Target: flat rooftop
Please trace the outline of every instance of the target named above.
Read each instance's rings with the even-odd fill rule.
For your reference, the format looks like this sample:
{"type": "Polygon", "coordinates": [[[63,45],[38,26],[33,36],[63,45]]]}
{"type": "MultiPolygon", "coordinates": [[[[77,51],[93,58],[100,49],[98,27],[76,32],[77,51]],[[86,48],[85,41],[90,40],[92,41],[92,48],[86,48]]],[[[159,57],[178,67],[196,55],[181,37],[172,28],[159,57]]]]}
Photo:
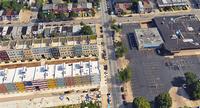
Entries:
{"type": "Polygon", "coordinates": [[[158,28],[146,28],[142,29],[136,29],[134,30],[137,41],[139,45],[140,46],[144,48],[144,47],[148,47],[148,46],[150,47],[157,46],[163,43],[163,41],[157,29],[158,28]]]}
{"type": "Polygon", "coordinates": [[[33,79],[33,78],[35,71],[35,67],[25,68],[27,67],[19,67],[21,68],[16,68],[15,72],[15,76],[13,82],[17,82],[28,81],[32,81],[33,79]]]}
{"type": "Polygon", "coordinates": [[[187,0],[157,0],[158,6],[161,7],[175,6],[184,6],[188,5],[187,0]]]}
{"type": "Polygon", "coordinates": [[[5,69],[4,71],[5,73],[3,82],[2,80],[1,83],[12,83],[15,75],[15,69],[8,69],[10,70],[5,69]]]}
{"type": "Polygon", "coordinates": [[[36,67],[35,75],[34,80],[40,80],[49,79],[53,79],[55,77],[54,66],[56,65],[43,65],[45,66],[40,66],[36,67]]]}
{"type": "Polygon", "coordinates": [[[182,15],[180,16],[175,16],[157,17],[153,19],[153,20],[157,27],[159,32],[160,32],[162,39],[163,39],[165,48],[170,51],[177,51],[191,49],[199,49],[200,47],[200,22],[198,18],[194,15],[182,15]]]}
{"type": "Polygon", "coordinates": [[[95,74],[100,75],[99,67],[98,65],[98,61],[93,61],[89,62],[79,62],[64,64],[66,63],[60,64],[42,65],[41,66],[33,67],[22,67],[10,69],[4,69],[0,70],[0,84],[5,83],[12,83],[28,81],[39,80],[50,79],[54,79],[66,77],[83,76],[88,75],[93,75],[95,74]]]}

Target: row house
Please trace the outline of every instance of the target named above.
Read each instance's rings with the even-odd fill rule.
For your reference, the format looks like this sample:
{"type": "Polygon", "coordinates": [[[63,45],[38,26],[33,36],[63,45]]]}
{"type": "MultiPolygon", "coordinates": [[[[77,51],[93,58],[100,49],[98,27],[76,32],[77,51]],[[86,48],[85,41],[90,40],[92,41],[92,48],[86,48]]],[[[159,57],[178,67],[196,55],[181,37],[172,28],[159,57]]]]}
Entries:
{"type": "Polygon", "coordinates": [[[84,2],[80,2],[82,3],[75,3],[61,4],[45,4],[42,9],[43,11],[43,13],[47,13],[52,12],[59,13],[63,12],[66,13],[70,12],[74,11],[72,12],[88,11],[92,9],[93,7],[92,3],[84,2]]]}
{"type": "Polygon", "coordinates": [[[19,93],[26,92],[41,91],[59,88],[67,88],[73,91],[74,87],[84,87],[85,90],[93,89],[95,86],[95,88],[99,88],[100,82],[100,74],[99,65],[98,61],[86,61],[82,62],[77,62],[65,64],[65,63],[61,64],[41,65],[42,66],[30,67],[20,67],[8,69],[4,69],[0,70],[0,94],[7,93],[19,93]]]}
{"type": "Polygon", "coordinates": [[[139,1],[138,4],[138,12],[141,13],[149,13],[153,11],[153,7],[150,1],[148,0],[142,0],[144,1],[139,1]]]}
{"type": "Polygon", "coordinates": [[[13,21],[17,21],[19,18],[19,12],[18,12],[11,10],[7,9],[9,10],[0,10],[0,21],[6,21],[4,20],[13,21]]]}
{"type": "Polygon", "coordinates": [[[3,61],[12,61],[25,60],[36,59],[55,58],[66,57],[70,57],[79,56],[77,57],[83,56],[87,56],[91,55],[94,56],[98,56],[98,50],[96,40],[88,40],[89,36],[84,36],[78,37],[69,37],[68,38],[64,37],[60,38],[38,39],[27,39],[14,41],[10,41],[2,42],[0,46],[0,60],[3,61]]]}
{"type": "Polygon", "coordinates": [[[121,16],[125,11],[125,13],[130,12],[131,12],[132,6],[133,5],[131,0],[115,0],[114,2],[114,6],[115,14],[121,16]]]}

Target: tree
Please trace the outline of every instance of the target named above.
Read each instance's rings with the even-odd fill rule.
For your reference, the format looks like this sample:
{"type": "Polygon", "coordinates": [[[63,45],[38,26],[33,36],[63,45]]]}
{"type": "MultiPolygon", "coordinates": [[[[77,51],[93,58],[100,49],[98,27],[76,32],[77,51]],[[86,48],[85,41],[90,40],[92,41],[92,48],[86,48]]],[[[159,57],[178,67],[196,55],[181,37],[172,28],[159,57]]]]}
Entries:
{"type": "Polygon", "coordinates": [[[134,99],[133,102],[133,108],[151,108],[150,104],[146,98],[142,97],[138,97],[134,99]]]}
{"type": "Polygon", "coordinates": [[[65,14],[63,13],[58,13],[56,17],[57,17],[57,19],[61,20],[65,20],[67,18],[65,14]]]}
{"type": "Polygon", "coordinates": [[[130,80],[131,78],[131,69],[128,67],[124,69],[119,72],[119,80],[123,82],[126,82],[130,80]]]}
{"type": "Polygon", "coordinates": [[[188,93],[192,100],[193,99],[200,99],[200,82],[195,74],[191,72],[188,72],[184,74],[186,79],[186,84],[187,84],[186,88],[186,92],[188,93]]]}
{"type": "Polygon", "coordinates": [[[194,84],[193,83],[191,87],[190,85],[190,87],[192,91],[192,98],[195,99],[200,99],[200,82],[198,81],[196,82],[194,84]]]}
{"type": "Polygon", "coordinates": [[[112,19],[111,22],[113,24],[117,23],[116,22],[116,19],[112,19]]]}
{"type": "Polygon", "coordinates": [[[80,24],[82,26],[87,25],[81,21],[80,24]]]}
{"type": "Polygon", "coordinates": [[[72,11],[72,12],[69,13],[69,17],[78,17],[78,13],[76,13],[72,11]]]}
{"type": "Polygon", "coordinates": [[[186,79],[186,84],[190,85],[190,84],[194,83],[198,80],[196,75],[195,74],[191,72],[188,72],[184,74],[186,79]]]}
{"type": "Polygon", "coordinates": [[[116,58],[119,58],[124,56],[124,55],[128,50],[123,44],[119,42],[120,43],[116,43],[116,47],[115,52],[116,58]],[[118,46],[119,45],[121,46],[118,46]]]}
{"type": "Polygon", "coordinates": [[[170,95],[168,94],[170,93],[163,93],[159,95],[155,98],[155,103],[157,107],[158,108],[170,108],[172,105],[172,99],[170,95]]]}
{"type": "Polygon", "coordinates": [[[81,28],[80,33],[83,35],[92,35],[93,33],[93,32],[90,26],[85,25],[81,28]]]}
{"type": "Polygon", "coordinates": [[[11,5],[13,9],[14,10],[18,12],[23,8],[23,4],[17,3],[17,1],[13,0],[11,3],[11,5]]]}
{"type": "Polygon", "coordinates": [[[3,9],[10,9],[11,8],[11,4],[9,0],[2,0],[1,5],[3,9]]]}
{"type": "Polygon", "coordinates": [[[50,21],[54,21],[56,19],[56,15],[55,17],[54,13],[51,12],[47,14],[47,20],[50,21]]]}
{"type": "Polygon", "coordinates": [[[133,4],[133,5],[137,5],[140,0],[131,0],[133,4]]]}
{"type": "Polygon", "coordinates": [[[44,0],[36,0],[36,5],[41,8],[43,6],[44,0]]]}
{"type": "Polygon", "coordinates": [[[65,1],[67,4],[72,2],[70,1],[72,0],[65,0],[65,1]]]}
{"type": "Polygon", "coordinates": [[[99,104],[96,102],[92,103],[94,102],[91,101],[87,103],[86,102],[82,102],[80,108],[100,108],[99,104]]]}
{"type": "Polygon", "coordinates": [[[115,30],[117,32],[121,31],[120,30],[120,26],[115,24],[112,24],[111,27],[111,29],[115,30]]]}

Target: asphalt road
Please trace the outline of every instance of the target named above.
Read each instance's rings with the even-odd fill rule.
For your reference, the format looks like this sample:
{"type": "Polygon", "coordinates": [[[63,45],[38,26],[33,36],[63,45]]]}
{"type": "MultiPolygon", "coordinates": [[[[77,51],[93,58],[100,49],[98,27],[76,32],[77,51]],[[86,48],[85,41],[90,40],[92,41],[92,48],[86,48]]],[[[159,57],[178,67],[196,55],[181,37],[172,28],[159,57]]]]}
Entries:
{"type": "MultiPolygon", "coordinates": [[[[159,16],[163,16],[180,15],[189,14],[193,14],[197,15],[198,18],[200,18],[200,11],[197,9],[192,9],[191,11],[187,11],[173,12],[154,13],[150,14],[136,14],[131,17],[113,17],[111,18],[116,19],[116,22],[119,23],[136,23],[140,22],[151,21],[152,19],[153,18],[159,16]]],[[[63,24],[68,25],[76,25],[81,23],[79,22],[84,22],[86,24],[102,24],[102,19],[106,19],[104,18],[103,17],[110,17],[112,17],[107,14],[107,10],[106,5],[107,7],[106,0],[101,1],[104,2],[104,6],[103,4],[102,6],[104,10],[101,13],[103,14],[102,17],[99,18],[82,19],[79,19],[67,21],[51,22],[42,23],[45,25],[59,25],[63,24]]],[[[0,24],[0,26],[30,26],[36,24],[33,22],[25,24],[18,23],[20,24],[0,24]]]]}
{"type": "Polygon", "coordinates": [[[102,18],[101,16],[102,20],[103,29],[104,37],[105,47],[108,57],[108,61],[109,71],[111,76],[111,80],[110,81],[112,82],[109,82],[111,86],[111,93],[110,91],[112,102],[111,100],[111,104],[112,108],[123,108],[121,96],[120,85],[120,83],[117,78],[117,67],[115,55],[113,42],[111,34],[112,34],[109,28],[109,23],[111,19],[112,18],[108,15],[107,10],[106,0],[102,0],[101,6],[102,18]]]}
{"type": "Polygon", "coordinates": [[[197,15],[198,18],[200,18],[200,11],[197,9],[193,9],[191,10],[185,11],[173,12],[169,12],[157,13],[141,14],[136,14],[131,17],[114,17],[115,20],[116,18],[116,22],[121,23],[126,23],[124,22],[128,23],[132,23],[143,22],[151,21],[154,17],[163,16],[169,16],[178,15],[193,14],[197,15]]]}

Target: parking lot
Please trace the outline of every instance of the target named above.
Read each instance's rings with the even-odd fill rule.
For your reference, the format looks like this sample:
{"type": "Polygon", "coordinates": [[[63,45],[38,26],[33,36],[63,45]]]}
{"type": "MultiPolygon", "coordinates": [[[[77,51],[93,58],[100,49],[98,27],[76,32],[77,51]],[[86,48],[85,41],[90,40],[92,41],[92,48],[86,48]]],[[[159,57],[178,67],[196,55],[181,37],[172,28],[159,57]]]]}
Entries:
{"type": "Polygon", "coordinates": [[[135,43],[133,42],[128,42],[131,40],[127,38],[127,34],[131,33],[131,31],[124,33],[122,39],[126,45],[129,50],[127,55],[126,56],[127,59],[130,60],[129,65],[132,69],[133,72],[132,77],[132,82],[133,96],[135,97],[140,96],[144,96],[150,100],[150,101],[154,100],[155,96],[163,92],[167,92],[173,85],[180,85],[178,80],[176,79],[180,78],[183,78],[185,72],[193,72],[200,76],[200,71],[199,73],[200,67],[200,56],[192,56],[182,57],[168,58],[161,56],[157,55],[154,49],[146,50],[141,50],[139,51],[134,47],[130,49],[130,43],[135,43]]]}
{"type": "Polygon", "coordinates": [[[160,56],[157,55],[154,50],[143,51],[139,51],[134,49],[129,52],[127,56],[130,61],[130,67],[131,67],[133,71],[132,78],[132,86],[134,98],[136,96],[144,96],[148,98],[149,100],[153,100],[155,96],[163,92],[167,92],[171,87],[173,85],[179,85],[177,84],[178,82],[174,79],[184,77],[184,73],[187,72],[193,72],[200,76],[199,69],[200,71],[200,57],[196,56],[186,57],[176,57],[173,59],[167,58],[160,56]]]}

